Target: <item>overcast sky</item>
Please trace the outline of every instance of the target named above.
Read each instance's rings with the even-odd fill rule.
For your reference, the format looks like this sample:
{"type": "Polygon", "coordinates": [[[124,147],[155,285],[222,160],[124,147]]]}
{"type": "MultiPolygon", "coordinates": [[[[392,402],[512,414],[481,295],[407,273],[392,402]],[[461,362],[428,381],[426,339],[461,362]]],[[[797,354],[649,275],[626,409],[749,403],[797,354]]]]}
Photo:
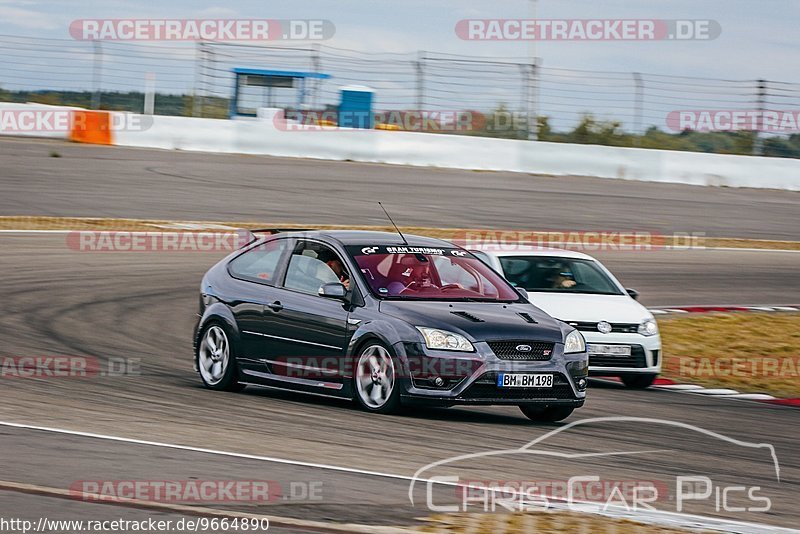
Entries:
{"type": "MultiPolygon", "coordinates": [[[[329,19],[336,25],[336,36],[326,44],[367,51],[407,52],[425,50],[482,56],[525,56],[529,46],[522,42],[491,43],[459,40],[454,33],[455,22],[465,18],[522,18],[531,16],[531,0],[400,0],[304,0],[271,2],[267,0],[172,0],[168,2],[145,0],[0,0],[0,34],[68,38],[68,23],[77,18],[187,18],[205,17],[289,19],[294,18],[329,19]]],[[[722,25],[722,35],[714,41],[668,42],[542,42],[536,47],[546,66],[606,70],[634,71],[743,79],[765,78],[800,82],[797,26],[800,21],[800,3],[796,0],[671,0],[667,1],[579,0],[538,0],[537,18],[623,18],[714,19],[722,25]]]]}

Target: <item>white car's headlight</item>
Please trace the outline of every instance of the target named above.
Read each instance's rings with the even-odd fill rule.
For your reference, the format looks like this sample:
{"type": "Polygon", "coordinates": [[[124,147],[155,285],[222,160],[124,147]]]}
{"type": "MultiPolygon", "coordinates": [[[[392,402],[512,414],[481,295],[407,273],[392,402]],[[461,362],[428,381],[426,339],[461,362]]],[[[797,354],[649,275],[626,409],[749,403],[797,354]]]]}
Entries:
{"type": "Polygon", "coordinates": [[[580,332],[576,330],[572,330],[566,337],[564,341],[564,354],[586,352],[586,347],[584,338],[580,332]]]}
{"type": "Polygon", "coordinates": [[[419,332],[423,335],[427,348],[434,350],[445,350],[465,352],[473,352],[475,347],[463,336],[449,331],[432,328],[422,327],[416,327],[419,332]]]}
{"type": "Polygon", "coordinates": [[[656,321],[652,319],[647,319],[640,324],[638,328],[638,333],[644,336],[652,336],[658,334],[658,329],[656,321]]]}

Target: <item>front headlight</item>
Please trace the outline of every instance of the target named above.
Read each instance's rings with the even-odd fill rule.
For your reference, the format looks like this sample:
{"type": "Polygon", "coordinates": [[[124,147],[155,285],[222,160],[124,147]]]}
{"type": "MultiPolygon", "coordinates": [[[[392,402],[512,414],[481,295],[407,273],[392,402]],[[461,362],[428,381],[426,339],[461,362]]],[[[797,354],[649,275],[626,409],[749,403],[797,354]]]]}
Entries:
{"type": "Polygon", "coordinates": [[[644,336],[652,336],[658,334],[658,329],[656,321],[652,319],[647,319],[640,324],[638,328],[638,333],[644,336]]]}
{"type": "Polygon", "coordinates": [[[584,338],[580,332],[576,330],[572,330],[566,337],[564,341],[564,354],[585,352],[586,350],[585,342],[584,338]]]}
{"type": "Polygon", "coordinates": [[[465,352],[474,352],[474,347],[464,336],[451,332],[434,328],[420,327],[416,327],[419,332],[423,335],[427,348],[434,350],[445,350],[465,352]]]}

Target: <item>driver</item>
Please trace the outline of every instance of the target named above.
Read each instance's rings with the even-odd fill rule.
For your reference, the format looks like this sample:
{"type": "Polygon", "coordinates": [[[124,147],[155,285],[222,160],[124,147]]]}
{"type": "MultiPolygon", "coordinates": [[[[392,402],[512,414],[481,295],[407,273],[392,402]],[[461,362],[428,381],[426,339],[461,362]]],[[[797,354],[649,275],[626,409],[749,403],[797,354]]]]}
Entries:
{"type": "Polygon", "coordinates": [[[347,290],[351,289],[350,288],[350,281],[349,276],[342,262],[338,258],[334,258],[327,261],[326,264],[336,275],[347,290]]]}
{"type": "Polygon", "coordinates": [[[413,256],[407,255],[402,258],[397,266],[401,269],[397,274],[397,278],[392,281],[387,287],[388,291],[390,295],[397,295],[406,290],[414,291],[418,291],[426,289],[439,289],[432,281],[430,262],[421,262],[413,256]]]}
{"type": "Polygon", "coordinates": [[[547,279],[553,289],[564,289],[573,287],[578,284],[573,278],[572,272],[561,272],[561,269],[553,269],[547,279]]]}
{"type": "Polygon", "coordinates": [[[407,287],[412,287],[417,290],[431,288],[439,288],[432,281],[430,267],[430,263],[424,263],[412,267],[411,280],[407,287]]]}

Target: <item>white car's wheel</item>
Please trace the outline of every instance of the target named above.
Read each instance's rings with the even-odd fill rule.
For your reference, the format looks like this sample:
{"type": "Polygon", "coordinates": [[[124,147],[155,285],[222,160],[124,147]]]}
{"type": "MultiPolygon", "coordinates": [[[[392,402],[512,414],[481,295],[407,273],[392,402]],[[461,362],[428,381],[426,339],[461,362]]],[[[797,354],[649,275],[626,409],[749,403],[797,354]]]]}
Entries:
{"type": "Polygon", "coordinates": [[[621,380],[626,387],[633,389],[645,389],[653,385],[658,375],[656,374],[630,374],[621,376],[621,380]]]}

